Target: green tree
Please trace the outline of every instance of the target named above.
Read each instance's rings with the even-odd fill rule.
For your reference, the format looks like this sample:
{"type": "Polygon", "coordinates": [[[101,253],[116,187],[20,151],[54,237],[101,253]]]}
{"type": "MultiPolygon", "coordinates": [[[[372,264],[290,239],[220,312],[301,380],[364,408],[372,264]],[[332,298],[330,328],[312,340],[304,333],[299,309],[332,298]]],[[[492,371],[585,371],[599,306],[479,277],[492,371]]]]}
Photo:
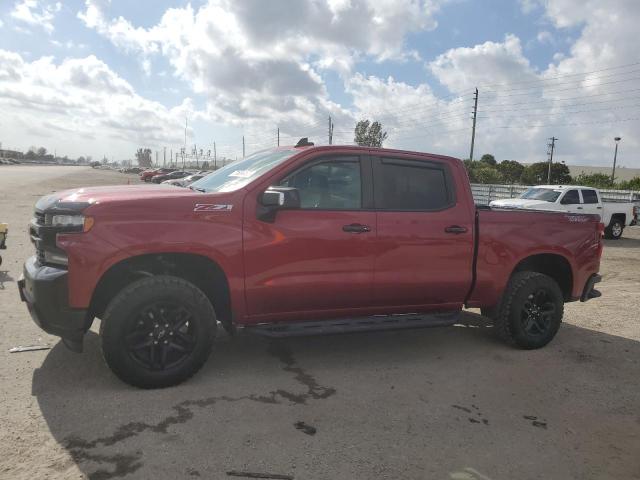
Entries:
{"type": "Polygon", "coordinates": [[[496,166],[497,164],[496,160],[494,156],[490,154],[483,154],[480,160],[480,162],[490,166],[496,166]]]}
{"type": "Polygon", "coordinates": [[[354,140],[357,145],[373,147],[382,147],[383,143],[387,137],[387,132],[382,130],[381,122],[375,121],[371,124],[369,120],[361,120],[355,125],[354,140]]]}
{"type": "Polygon", "coordinates": [[[43,147],[41,147],[37,149],[36,154],[39,157],[44,157],[47,153],[47,149],[43,147]]]}
{"type": "Polygon", "coordinates": [[[150,167],[152,164],[152,160],[151,155],[152,151],[148,148],[142,149],[144,148],[139,148],[136,153],[135,156],[140,167],[150,167]]]}
{"type": "Polygon", "coordinates": [[[620,183],[619,181],[618,188],[626,190],[640,190],[640,177],[636,176],[630,180],[621,182],[620,183]]]}
{"type": "MultiPolygon", "coordinates": [[[[526,166],[519,181],[526,185],[538,185],[547,183],[548,167],[548,162],[539,162],[526,166]]],[[[552,184],[559,185],[570,184],[572,180],[569,169],[564,163],[552,163],[550,183],[552,184]]]]}
{"type": "Polygon", "coordinates": [[[479,161],[472,161],[466,158],[463,162],[471,183],[476,183],[495,184],[504,182],[504,178],[497,168],[485,162],[479,161]]]}
{"type": "Polygon", "coordinates": [[[594,187],[599,188],[612,188],[611,176],[602,173],[586,174],[582,173],[573,179],[573,183],[577,185],[582,185],[594,187]]]}
{"type": "Polygon", "coordinates": [[[514,160],[504,160],[497,165],[497,169],[502,176],[505,182],[512,184],[519,182],[523,172],[525,168],[525,166],[518,162],[514,160]]]}
{"type": "Polygon", "coordinates": [[[503,177],[497,169],[491,166],[481,165],[474,169],[474,175],[477,183],[488,184],[498,184],[503,183],[504,179],[503,177]]]}

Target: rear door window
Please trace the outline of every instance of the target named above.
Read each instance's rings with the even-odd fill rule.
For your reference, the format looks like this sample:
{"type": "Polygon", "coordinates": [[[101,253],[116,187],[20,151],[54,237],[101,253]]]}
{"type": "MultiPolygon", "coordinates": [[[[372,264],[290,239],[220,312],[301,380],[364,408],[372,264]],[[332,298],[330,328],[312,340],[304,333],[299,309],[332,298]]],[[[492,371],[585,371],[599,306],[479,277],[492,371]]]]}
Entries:
{"type": "Polygon", "coordinates": [[[561,199],[561,204],[567,205],[576,204],[580,204],[580,198],[578,190],[568,190],[562,200],[561,199]]]}
{"type": "Polygon", "coordinates": [[[389,210],[404,210],[435,211],[445,209],[454,203],[452,184],[446,164],[438,162],[384,158],[379,158],[374,160],[374,203],[376,209],[389,210]]]}
{"type": "Polygon", "coordinates": [[[583,189],[582,192],[583,202],[586,204],[597,204],[598,202],[598,196],[595,190],[587,189],[583,189]]]}

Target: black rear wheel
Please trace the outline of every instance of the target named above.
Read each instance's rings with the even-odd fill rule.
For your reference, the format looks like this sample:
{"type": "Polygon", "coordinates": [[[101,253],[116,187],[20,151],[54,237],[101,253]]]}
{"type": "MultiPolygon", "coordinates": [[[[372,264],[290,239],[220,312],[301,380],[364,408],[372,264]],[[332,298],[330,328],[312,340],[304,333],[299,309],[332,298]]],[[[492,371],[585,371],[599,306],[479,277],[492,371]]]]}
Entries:
{"type": "Polygon", "coordinates": [[[621,238],[624,229],[624,225],[621,220],[617,219],[613,219],[605,230],[605,238],[617,240],[621,238]]]}
{"type": "Polygon", "coordinates": [[[168,276],[153,276],[134,282],[121,291],[108,305],[101,323],[102,349],[106,363],[119,378],[132,385],[144,388],[159,388],[177,384],[187,379],[200,369],[209,356],[216,331],[216,318],[212,305],[202,291],[192,284],[180,278],[168,276]]]}
{"type": "Polygon", "coordinates": [[[543,347],[554,338],[560,326],[563,316],[564,300],[561,289],[553,279],[546,275],[535,272],[518,272],[512,276],[503,297],[494,320],[494,325],[499,336],[508,342],[524,349],[533,349],[543,347]]]}

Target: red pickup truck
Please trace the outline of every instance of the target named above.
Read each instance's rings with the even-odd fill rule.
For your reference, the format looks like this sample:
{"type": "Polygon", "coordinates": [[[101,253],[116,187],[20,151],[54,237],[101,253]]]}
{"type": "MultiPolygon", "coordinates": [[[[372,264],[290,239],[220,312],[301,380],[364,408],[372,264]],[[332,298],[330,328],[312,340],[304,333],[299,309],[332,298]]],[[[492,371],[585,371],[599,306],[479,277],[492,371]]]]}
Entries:
{"type": "Polygon", "coordinates": [[[242,330],[270,336],[280,336],[453,325],[463,307],[478,307],[493,320],[496,332],[509,343],[527,349],[543,347],[555,336],[563,317],[563,303],[600,296],[595,288],[601,258],[603,226],[596,215],[476,208],[462,161],[444,156],[386,149],[345,146],[313,146],[303,140],[296,146],[263,151],[227,166],[183,189],[160,185],[145,185],[81,188],[53,194],[38,200],[29,231],[37,253],[26,261],[18,289],[36,323],[76,351],[81,351],[83,338],[95,317],[99,317],[102,348],[108,366],[124,381],[143,388],[173,386],[194,374],[209,357],[218,323],[230,333],[242,330]]]}

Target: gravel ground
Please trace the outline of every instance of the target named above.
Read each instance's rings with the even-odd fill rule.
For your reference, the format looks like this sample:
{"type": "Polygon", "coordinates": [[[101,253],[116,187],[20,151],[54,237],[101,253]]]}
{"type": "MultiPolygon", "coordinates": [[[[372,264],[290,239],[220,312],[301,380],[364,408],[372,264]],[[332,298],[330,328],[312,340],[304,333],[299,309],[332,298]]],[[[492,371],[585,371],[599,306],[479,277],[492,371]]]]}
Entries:
{"type": "Polygon", "coordinates": [[[640,479],[640,229],[629,228],[620,242],[607,241],[602,268],[601,298],[588,303],[567,305],[564,326],[550,346],[538,351],[516,351],[495,340],[476,311],[465,312],[462,325],[453,328],[290,339],[276,342],[247,336],[219,338],[213,356],[200,373],[182,386],[158,391],[140,391],[120,383],[105,366],[100,356],[96,322],[87,337],[84,354],[74,354],[34,325],[19,300],[15,281],[32,249],[25,230],[37,197],[53,191],[76,186],[137,182],[137,177],[78,167],[0,167],[0,221],[11,223],[10,235],[0,272],[0,315],[3,321],[0,342],[0,479],[137,478],[173,479],[184,478],[230,479],[229,470],[287,475],[297,479],[445,479],[455,480],[600,479],[640,479]],[[9,354],[9,347],[44,343],[54,346],[51,350],[9,354]]]}

